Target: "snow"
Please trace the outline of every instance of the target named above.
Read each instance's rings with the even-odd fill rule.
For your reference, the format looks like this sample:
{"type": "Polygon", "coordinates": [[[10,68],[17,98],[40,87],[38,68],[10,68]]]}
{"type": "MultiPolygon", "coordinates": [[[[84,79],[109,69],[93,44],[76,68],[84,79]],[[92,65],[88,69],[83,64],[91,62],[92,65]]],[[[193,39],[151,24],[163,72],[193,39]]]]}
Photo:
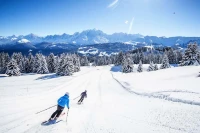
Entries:
{"type": "Polygon", "coordinates": [[[123,43],[125,44],[135,44],[130,41],[126,42],[123,43]]]}
{"type": "Polygon", "coordinates": [[[105,52],[101,52],[100,51],[99,56],[110,56],[105,52]]]}
{"type": "MultiPolygon", "coordinates": [[[[200,67],[192,66],[190,67],[174,67],[170,69],[159,70],[157,71],[140,73],[130,74],[125,75],[120,73],[113,73],[113,75],[117,81],[118,81],[127,89],[132,93],[136,93],[138,95],[146,96],[150,97],[161,98],[171,101],[182,102],[182,103],[191,104],[195,104],[200,105],[200,89],[199,91],[200,80],[198,77],[197,79],[197,74],[200,69],[200,67]],[[142,82],[146,83],[144,84],[140,83],[142,82]],[[199,82],[198,86],[196,83],[198,83],[199,82]]],[[[143,65],[143,67],[147,67],[150,65],[143,65]]]]}
{"type": "Polygon", "coordinates": [[[84,36],[83,41],[88,41],[88,37],[86,36],[84,36]]]}
{"type": "Polygon", "coordinates": [[[17,38],[15,37],[10,39],[12,40],[11,41],[17,40],[17,38]]]}
{"type": "Polygon", "coordinates": [[[148,45],[150,46],[143,46],[150,49],[152,49],[150,50],[154,49],[154,46],[153,45],[148,45]]]}
{"type": "Polygon", "coordinates": [[[98,49],[97,48],[93,48],[91,47],[88,49],[84,50],[84,47],[80,48],[79,48],[77,52],[85,55],[86,54],[90,54],[94,55],[98,53],[98,49]]]}
{"type": "MultiPolygon", "coordinates": [[[[146,70],[149,65],[143,65],[144,72],[140,73],[136,73],[137,67],[135,64],[133,73],[125,74],[121,73],[119,67],[110,66],[94,67],[81,67],[81,71],[71,76],[67,76],[61,77],[54,74],[27,74],[17,77],[8,77],[5,75],[0,75],[0,119],[0,133],[37,133],[35,132],[43,133],[110,133],[186,133],[200,133],[200,110],[199,105],[188,104],[183,102],[176,102],[165,99],[131,93],[132,92],[136,92],[142,94],[157,94],[170,95],[171,98],[177,98],[181,100],[193,100],[199,103],[200,91],[198,87],[200,84],[198,74],[199,74],[200,66],[178,67],[148,72],[146,70]],[[51,114],[55,111],[56,107],[47,110],[38,114],[36,112],[43,110],[56,104],[57,99],[67,91],[70,93],[70,108],[68,117],[65,115],[60,118],[56,124],[48,126],[42,126],[41,122],[49,118],[51,114]],[[84,90],[88,90],[88,96],[82,105],[77,105],[76,103],[78,99],[72,100],[76,97],[84,90]]],[[[66,108],[63,112],[67,112],[66,108]]]]}
{"type": "Polygon", "coordinates": [[[30,41],[26,39],[22,39],[17,42],[19,43],[26,43],[30,42],[30,41]]]}

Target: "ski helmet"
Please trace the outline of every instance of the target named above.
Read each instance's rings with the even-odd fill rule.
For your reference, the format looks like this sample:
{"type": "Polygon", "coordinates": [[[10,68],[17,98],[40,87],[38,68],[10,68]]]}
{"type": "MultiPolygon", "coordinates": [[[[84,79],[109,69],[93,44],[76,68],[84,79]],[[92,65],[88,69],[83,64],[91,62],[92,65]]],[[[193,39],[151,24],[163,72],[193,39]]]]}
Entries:
{"type": "Polygon", "coordinates": [[[69,96],[69,92],[64,93],[69,96]]]}

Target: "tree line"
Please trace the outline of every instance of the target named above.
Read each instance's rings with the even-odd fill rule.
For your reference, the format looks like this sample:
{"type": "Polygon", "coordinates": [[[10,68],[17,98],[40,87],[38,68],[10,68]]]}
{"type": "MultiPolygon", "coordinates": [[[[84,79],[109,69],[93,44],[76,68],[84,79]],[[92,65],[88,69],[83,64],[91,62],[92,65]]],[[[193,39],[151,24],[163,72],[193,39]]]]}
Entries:
{"type": "Polygon", "coordinates": [[[120,52],[116,55],[106,56],[96,56],[92,57],[88,56],[80,56],[76,54],[68,54],[64,53],[60,55],[56,55],[56,56],[52,53],[45,57],[42,53],[38,53],[33,56],[31,52],[27,56],[23,56],[22,53],[14,53],[10,56],[5,52],[0,53],[0,73],[5,74],[5,73],[10,76],[18,76],[22,73],[36,73],[40,74],[55,73],[61,76],[67,76],[71,75],[75,72],[80,71],[80,66],[89,66],[91,62],[92,66],[100,66],[112,64],[115,64],[116,66],[121,65],[122,67],[122,72],[127,73],[132,72],[134,64],[138,64],[137,72],[142,72],[143,70],[142,64],[149,64],[148,72],[149,71],[159,70],[157,64],[161,64],[160,69],[170,68],[170,64],[179,64],[179,66],[196,65],[200,65],[200,52],[198,51],[198,47],[197,43],[190,43],[184,53],[178,50],[174,50],[171,48],[167,50],[163,53],[157,53],[152,50],[148,52],[143,52],[131,53],[130,51],[125,53],[120,52]]]}

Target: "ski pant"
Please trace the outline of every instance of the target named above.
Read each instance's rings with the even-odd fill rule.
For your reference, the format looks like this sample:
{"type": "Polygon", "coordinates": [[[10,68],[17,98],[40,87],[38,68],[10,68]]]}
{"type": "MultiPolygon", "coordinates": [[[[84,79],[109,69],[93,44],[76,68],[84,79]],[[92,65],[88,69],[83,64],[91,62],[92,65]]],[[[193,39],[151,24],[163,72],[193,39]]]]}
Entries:
{"type": "Polygon", "coordinates": [[[84,97],[81,97],[78,102],[81,103],[84,99],[84,97]]]}
{"type": "Polygon", "coordinates": [[[65,108],[58,105],[57,106],[57,110],[51,115],[51,119],[52,118],[56,117],[54,116],[59,117],[62,112],[64,109],[65,108]]]}

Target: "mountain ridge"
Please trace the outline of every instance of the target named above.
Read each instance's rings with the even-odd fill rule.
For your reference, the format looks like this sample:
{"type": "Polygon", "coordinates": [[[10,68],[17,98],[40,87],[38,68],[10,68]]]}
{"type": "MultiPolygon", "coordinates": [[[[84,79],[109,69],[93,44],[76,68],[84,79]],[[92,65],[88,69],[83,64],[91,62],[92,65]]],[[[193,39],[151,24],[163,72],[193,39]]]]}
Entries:
{"type": "Polygon", "coordinates": [[[57,43],[73,44],[86,45],[96,44],[105,43],[112,43],[119,42],[123,43],[128,42],[132,42],[133,44],[138,43],[143,43],[150,44],[155,43],[160,44],[166,46],[171,46],[177,44],[183,44],[187,43],[191,41],[196,41],[200,44],[200,37],[186,37],[180,36],[170,37],[144,36],[140,34],[129,34],[121,32],[117,33],[109,34],[107,34],[100,30],[94,29],[88,29],[90,30],[85,30],[81,32],[76,32],[72,35],[64,33],[60,35],[48,35],[43,37],[35,35],[36,34],[31,33],[27,35],[23,35],[15,36],[15,35],[4,37],[5,36],[0,36],[0,45],[11,44],[16,44],[14,43],[21,41],[19,40],[25,39],[33,44],[37,44],[42,42],[57,43]]]}

